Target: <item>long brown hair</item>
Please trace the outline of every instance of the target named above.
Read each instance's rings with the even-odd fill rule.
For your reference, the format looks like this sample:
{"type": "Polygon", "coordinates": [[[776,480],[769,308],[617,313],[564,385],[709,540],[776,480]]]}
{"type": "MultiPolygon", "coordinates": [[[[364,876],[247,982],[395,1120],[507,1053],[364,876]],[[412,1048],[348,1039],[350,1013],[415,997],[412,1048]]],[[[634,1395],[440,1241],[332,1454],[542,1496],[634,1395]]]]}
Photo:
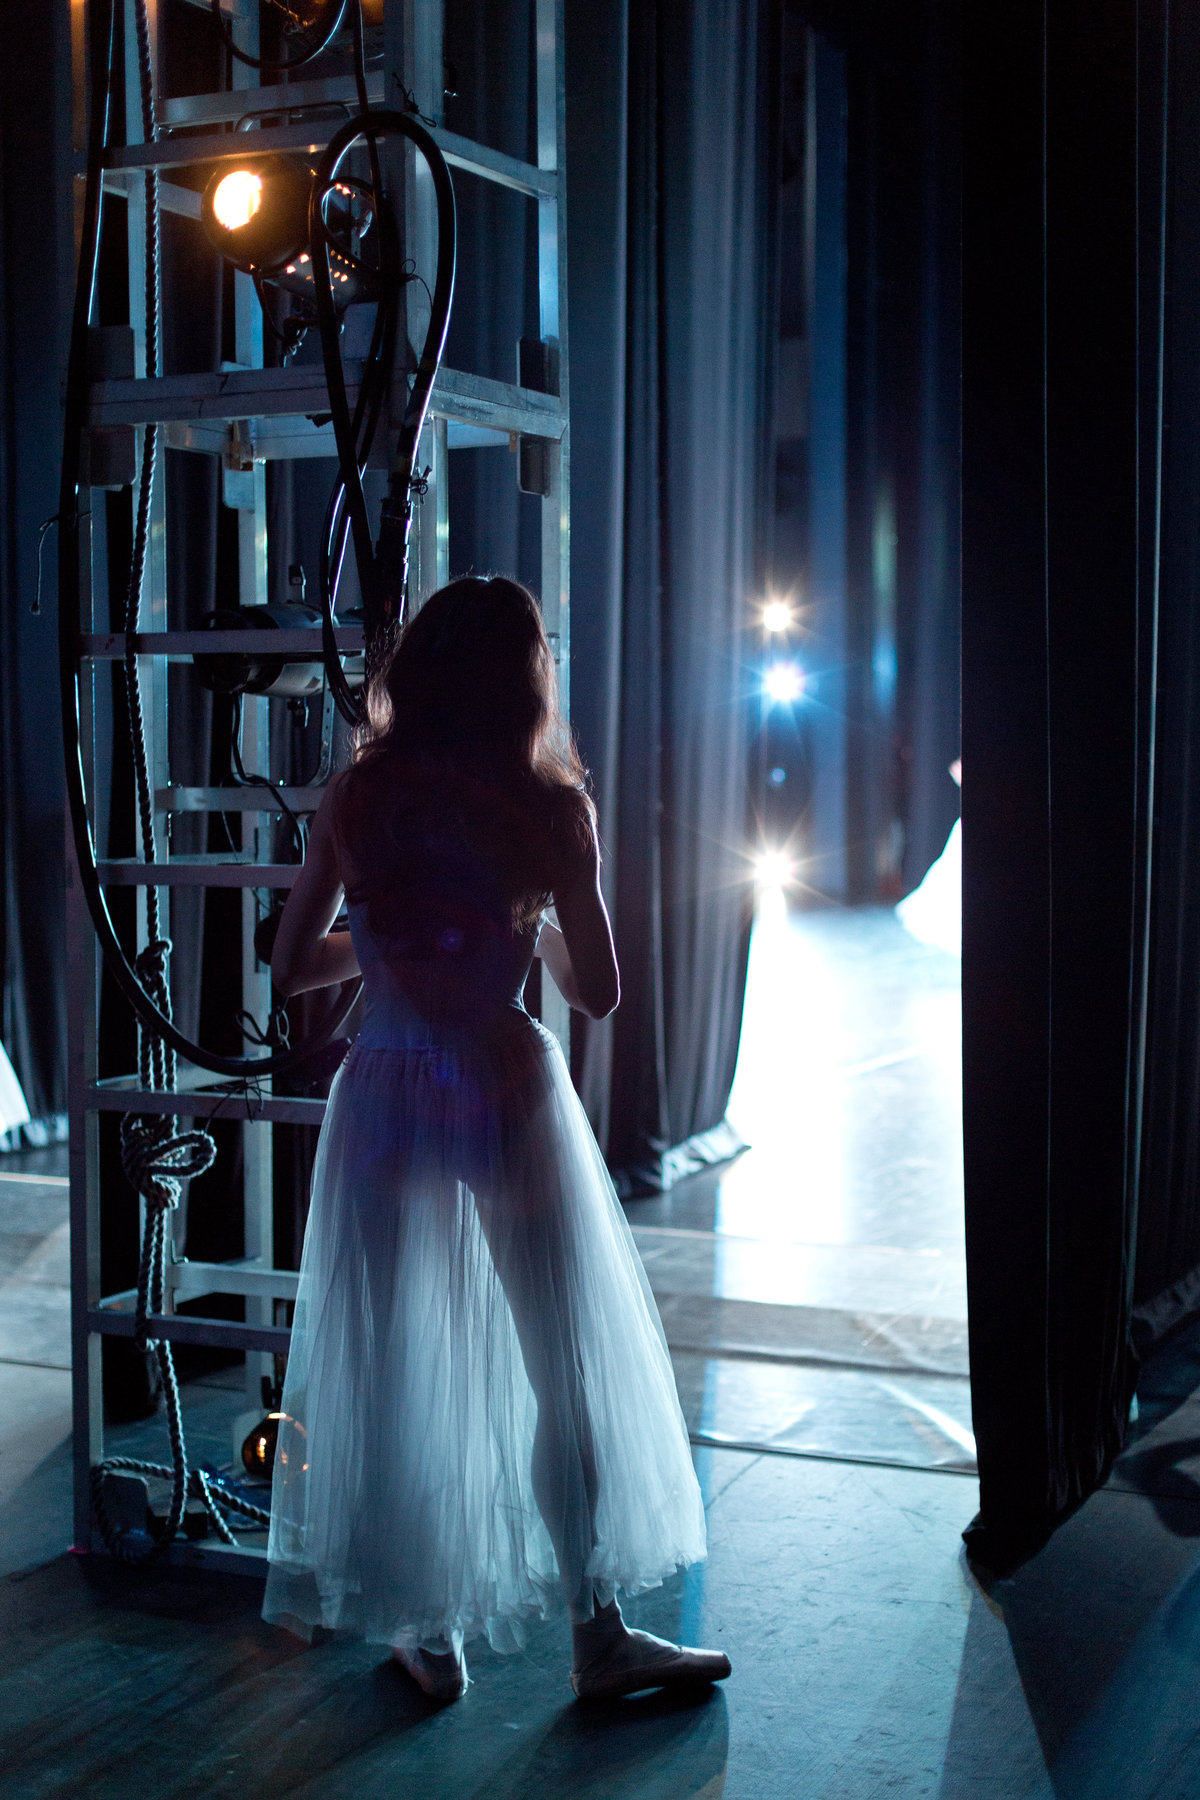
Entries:
{"type": "Polygon", "coordinates": [[[364,722],[356,735],[353,759],[338,791],[336,819],[356,879],[348,898],[367,902],[369,926],[384,937],[408,928],[417,890],[467,888],[493,919],[521,929],[535,919],[555,888],[568,877],[591,841],[595,817],[581,760],[558,704],[555,665],[537,603],[526,588],[503,576],[461,578],[434,593],[413,616],[369,685],[364,722]]]}

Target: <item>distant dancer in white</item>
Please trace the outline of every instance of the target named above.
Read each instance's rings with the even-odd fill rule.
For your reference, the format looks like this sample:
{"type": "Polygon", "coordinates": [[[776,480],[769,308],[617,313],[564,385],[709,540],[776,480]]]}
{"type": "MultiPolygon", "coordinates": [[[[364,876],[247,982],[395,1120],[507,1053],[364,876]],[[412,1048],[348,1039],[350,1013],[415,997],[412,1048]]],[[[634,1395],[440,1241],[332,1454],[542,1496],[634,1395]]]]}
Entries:
{"type": "Polygon", "coordinates": [[[557,709],[553,662],[536,603],[520,585],[498,577],[455,581],[424,603],[374,682],[351,768],[330,785],[314,823],[307,859],[282,916],[271,967],[285,995],[363,975],[364,1025],[334,1083],[317,1156],[276,1454],[265,1617],[307,1634],[319,1623],[385,1643],[428,1695],[450,1701],[466,1688],[463,1641],[483,1633],[499,1651],[520,1647],[527,1623],[565,1602],[573,1625],[573,1687],[580,1697],[611,1698],[643,1688],[720,1680],[730,1672],[724,1653],[683,1648],[626,1627],[616,1602],[705,1557],[704,1514],[662,1330],[634,1245],[555,1038],[525,1012],[521,996],[535,951],[570,1004],[600,1018],[618,1004],[618,973],[600,885],[595,815],[576,751],[557,709]],[[350,932],[332,930],[345,895],[350,932]]]}
{"type": "Polygon", "coordinates": [[[0,1043],[0,1134],[6,1134],[29,1122],[30,1114],[23,1089],[4,1047],[0,1043]]]}
{"type": "MultiPolygon", "coordinates": [[[[931,866],[917,888],[897,904],[895,914],[912,936],[925,943],[944,950],[952,956],[962,957],[962,880],[961,819],[956,819],[943,851],[931,866]]],[[[948,771],[961,787],[961,759],[956,759],[948,771]]]]}

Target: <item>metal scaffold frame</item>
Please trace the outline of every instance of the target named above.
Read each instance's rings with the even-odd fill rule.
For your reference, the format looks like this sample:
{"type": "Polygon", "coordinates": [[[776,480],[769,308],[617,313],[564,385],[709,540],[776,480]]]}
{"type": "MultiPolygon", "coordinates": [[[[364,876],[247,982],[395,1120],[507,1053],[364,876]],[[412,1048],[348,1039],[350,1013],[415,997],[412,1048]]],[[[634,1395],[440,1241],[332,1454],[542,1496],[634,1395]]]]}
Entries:
{"type": "MultiPolygon", "coordinates": [[[[273,1267],[273,1139],[276,1128],[320,1123],[325,1102],[276,1092],[268,1077],[250,1100],[197,1067],[181,1066],[176,1093],[147,1087],[136,1072],[101,1080],[98,1070],[101,959],[72,847],[68,847],[70,1181],[74,1390],[74,1539],[78,1548],[104,1548],[94,1520],[92,1471],[105,1455],[101,1391],[101,1339],[135,1334],[134,1293],[102,1293],[99,1115],[107,1112],[240,1120],[243,1138],[245,1232],[244,1255],[223,1263],[189,1260],[168,1244],[163,1304],[149,1321],[154,1339],[245,1351],[247,1406],[259,1403],[261,1381],[290,1340],[283,1307],[296,1294],[297,1274],[273,1267]],[[177,1314],[177,1304],[219,1294],[244,1297],[246,1323],[177,1314]]],[[[320,366],[264,368],[262,318],[251,275],[235,274],[235,361],[209,374],[147,376],[143,211],[148,169],[158,172],[159,209],[200,221],[200,194],[170,177],[181,165],[212,167],[247,150],[237,122],[267,106],[358,105],[352,74],[258,88],[258,73],[233,59],[229,91],[157,100],[158,136],[145,142],[139,104],[134,0],[116,0],[124,24],[125,112],[104,161],[103,191],[126,199],[133,371],[103,372],[89,383],[88,431],[98,435],[158,424],[160,445],[222,459],[225,501],[237,506],[239,601],[250,607],[267,603],[267,460],[334,456],[327,391],[320,366]]],[[[541,473],[541,603],[568,706],[569,456],[562,0],[534,0],[537,161],[529,164],[449,132],[443,124],[443,0],[384,0],[383,66],[367,72],[371,107],[408,95],[450,167],[525,196],[536,205],[539,315],[545,377],[536,389],[442,366],[435,382],[418,455],[429,486],[414,519],[409,605],[449,580],[449,456],[459,449],[506,443],[533,452],[541,473]]],[[[173,891],[188,887],[240,889],[242,1005],[259,1019],[271,1011],[270,975],[254,952],[255,890],[286,890],[299,866],[272,860],[270,816],[279,806],[266,789],[177,785],[170,766],[167,665],[204,651],[312,655],[312,632],[168,630],[167,518],[161,460],[153,496],[141,631],[137,637],[160,859],[101,859],[101,882],[137,889],[138,950],[146,945],[148,886],[158,889],[168,936],[173,891]],[[167,821],[184,812],[242,814],[242,849],[228,855],[172,853],[167,821]]],[[[107,753],[99,728],[111,704],[105,667],[126,656],[125,634],[102,629],[91,595],[105,590],[103,531],[81,531],[84,609],[79,645],[84,775],[107,753]]],[[[404,184],[404,253],[428,269],[437,237],[429,171],[413,156],[404,184]]],[[[242,754],[256,769],[274,767],[272,702],[247,696],[243,703],[242,754]]],[[[274,125],[267,150],[320,153],[342,121],[274,125]]],[[[178,1539],[168,1553],[221,1566],[262,1567],[261,1549],[178,1539]]],[[[226,19],[244,50],[258,47],[259,0],[222,0],[226,19]]],[[[565,1041],[568,1009],[554,990],[545,992],[541,1017],[565,1041]]],[[[316,809],[320,787],[284,787],[283,798],[297,812],[316,809]]],[[[408,336],[418,343],[418,283],[407,285],[408,336]]],[[[76,92],[85,82],[85,32],[75,30],[76,92]]],[[[362,652],[362,630],[338,630],[338,650],[362,652]]],[[[390,409],[393,430],[405,407],[401,372],[390,409]]],[[[149,11],[152,54],[162,26],[153,4],[149,11]]],[[[351,406],[360,367],[346,364],[351,406]]]]}

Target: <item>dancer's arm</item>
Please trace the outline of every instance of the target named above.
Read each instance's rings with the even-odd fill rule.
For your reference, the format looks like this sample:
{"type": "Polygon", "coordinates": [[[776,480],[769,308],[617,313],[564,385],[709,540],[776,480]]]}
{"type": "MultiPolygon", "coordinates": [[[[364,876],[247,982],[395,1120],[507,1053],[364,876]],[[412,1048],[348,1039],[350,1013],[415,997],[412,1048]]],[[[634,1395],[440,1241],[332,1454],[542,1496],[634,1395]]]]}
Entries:
{"type": "Polygon", "coordinates": [[[344,891],[332,821],[333,782],[327,787],[311,827],[305,861],[283,909],[271,957],[271,969],[274,985],[285,997],[350,980],[361,973],[348,931],[330,931],[343,903],[344,891]]]}
{"type": "Polygon", "coordinates": [[[569,1005],[598,1020],[613,1012],[620,999],[619,975],[610,923],[599,883],[599,847],[593,831],[587,855],[569,885],[553,894],[560,930],[547,921],[543,926],[538,948],[542,960],[569,1005]]]}

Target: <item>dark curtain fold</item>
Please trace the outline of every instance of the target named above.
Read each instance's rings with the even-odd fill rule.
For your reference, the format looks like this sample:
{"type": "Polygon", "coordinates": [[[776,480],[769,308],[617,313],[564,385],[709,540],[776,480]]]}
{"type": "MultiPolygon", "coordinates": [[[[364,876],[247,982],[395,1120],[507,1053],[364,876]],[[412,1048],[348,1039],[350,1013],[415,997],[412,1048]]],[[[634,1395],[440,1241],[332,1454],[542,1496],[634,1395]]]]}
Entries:
{"type": "Polygon", "coordinates": [[[972,1387],[982,1512],[967,1541],[983,1561],[1002,1565],[1027,1553],[1102,1480],[1123,1438],[1135,1373],[1129,1338],[1134,1221],[1142,903],[1146,819],[1148,626],[1153,617],[1153,494],[1156,308],[1138,304],[1159,277],[1161,197],[1155,163],[1142,155],[1161,130],[1161,10],[1118,0],[1020,0],[1002,9],[972,8],[965,17],[963,262],[964,1122],[972,1387]]]}
{"type": "Polygon", "coordinates": [[[861,903],[895,899],[915,886],[944,847],[958,809],[958,793],[948,768],[960,750],[958,515],[959,48],[954,10],[937,0],[902,8],[867,0],[835,28],[845,47],[846,421],[846,640],[847,826],[845,897],[861,903]]]}
{"type": "MultiPolygon", "coordinates": [[[[1165,231],[1162,266],[1151,269],[1144,287],[1143,316],[1161,328],[1162,408],[1152,440],[1161,455],[1161,481],[1149,479],[1143,510],[1160,523],[1149,553],[1157,553],[1160,581],[1153,898],[1135,1299],[1135,1329],[1143,1345],[1200,1309],[1200,777],[1196,749],[1200,688],[1200,370],[1193,344],[1200,289],[1200,17],[1193,9],[1159,0],[1159,32],[1169,23],[1169,64],[1161,84],[1164,104],[1160,129],[1145,134],[1144,160],[1153,181],[1161,168],[1165,131],[1167,184],[1156,223],[1165,231]]],[[[1160,349],[1156,330],[1146,385],[1155,379],[1160,349]]]]}
{"type": "Polygon", "coordinates": [[[572,351],[572,685],[574,722],[597,782],[610,899],[624,984],[622,1005],[610,1021],[580,1029],[575,1059],[581,1090],[611,1163],[638,1185],[659,1186],[696,1156],[728,1153],[730,1138],[698,1139],[721,1128],[740,1034],[751,894],[747,853],[748,689],[737,648],[749,605],[761,590],[766,562],[767,350],[774,301],[772,59],[777,30],[773,6],[718,0],[633,8],[615,1],[601,9],[568,4],[568,200],[572,351]]]}
{"type": "Polygon", "coordinates": [[[49,4],[35,8],[7,37],[0,79],[0,669],[3,752],[0,774],[0,830],[3,836],[4,888],[0,1032],[36,1118],[63,1114],[66,1104],[64,909],[65,870],[55,624],[56,531],[49,530],[44,547],[41,614],[33,615],[40,527],[56,511],[61,435],[61,383],[65,368],[74,272],[71,206],[71,87],[58,73],[69,66],[69,23],[66,6],[49,4]],[[36,109],[26,103],[30,93],[40,96],[36,109]]]}

